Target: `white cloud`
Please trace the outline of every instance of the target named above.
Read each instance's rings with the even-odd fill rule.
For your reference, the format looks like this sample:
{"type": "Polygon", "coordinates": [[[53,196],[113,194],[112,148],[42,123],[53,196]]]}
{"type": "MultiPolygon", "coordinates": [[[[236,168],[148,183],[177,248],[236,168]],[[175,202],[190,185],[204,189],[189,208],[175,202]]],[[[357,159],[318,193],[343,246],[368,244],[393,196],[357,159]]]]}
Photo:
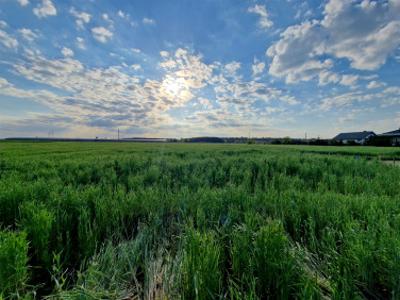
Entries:
{"type": "Polygon", "coordinates": [[[264,103],[268,103],[272,101],[278,101],[290,105],[298,104],[299,102],[296,98],[278,89],[269,86],[264,83],[253,81],[246,82],[239,78],[231,77],[217,76],[214,81],[214,89],[216,94],[216,98],[219,103],[225,103],[233,109],[237,110],[245,108],[246,114],[252,114],[254,118],[258,115],[260,116],[266,112],[265,110],[254,111],[250,106],[256,101],[263,101],[264,103]]]}
{"type": "MultiPolygon", "coordinates": [[[[108,54],[112,57],[117,58],[121,60],[124,60],[124,57],[122,55],[112,52],[111,52],[108,54]]],[[[124,64],[124,63],[125,62],[121,63],[124,64]]]]}
{"type": "Polygon", "coordinates": [[[29,136],[33,137],[38,136],[47,136],[51,132],[55,132],[57,137],[64,133],[73,120],[61,114],[52,114],[52,115],[33,113],[28,113],[24,116],[13,117],[7,116],[0,116],[0,134],[6,137],[15,136],[29,136]]]}
{"type": "Polygon", "coordinates": [[[353,68],[363,70],[375,70],[379,68],[400,44],[400,10],[397,16],[390,16],[390,3],[385,13],[380,12],[386,8],[381,5],[375,4],[372,9],[354,9],[350,4],[345,5],[339,12],[335,12],[335,15],[326,15],[322,23],[329,31],[330,37],[327,47],[326,52],[333,55],[338,58],[345,58],[349,60],[353,68]]]}
{"type": "Polygon", "coordinates": [[[381,106],[383,107],[387,107],[396,105],[400,105],[400,87],[387,87],[382,92],[375,94],[379,96],[378,97],[383,99],[382,102],[381,106]]]}
{"type": "Polygon", "coordinates": [[[132,69],[136,71],[142,68],[141,67],[139,64],[133,64],[129,67],[132,69]]]}
{"type": "Polygon", "coordinates": [[[165,58],[169,56],[169,55],[168,51],[160,51],[160,53],[161,57],[165,58]]]}
{"type": "Polygon", "coordinates": [[[18,2],[21,6],[25,6],[29,4],[29,0],[17,0],[18,2]]]}
{"type": "Polygon", "coordinates": [[[288,109],[295,110],[292,106],[300,102],[286,91],[270,87],[265,82],[245,81],[238,73],[240,66],[238,62],[223,64],[219,62],[205,63],[201,55],[186,49],[180,48],[163,56],[159,66],[162,73],[161,79],[144,78],[134,72],[140,69],[140,65],[135,64],[130,66],[124,63],[108,67],[88,67],[76,59],[69,57],[58,59],[50,59],[32,51],[26,52],[25,57],[14,65],[14,72],[27,79],[53,88],[57,91],[61,91],[60,95],[50,92],[19,89],[9,84],[4,83],[5,87],[0,83],[0,93],[31,99],[49,107],[56,114],[61,114],[69,119],[67,123],[86,128],[100,128],[111,131],[117,127],[123,130],[133,129],[142,132],[168,132],[168,128],[176,134],[183,131],[193,134],[202,130],[215,130],[232,133],[251,126],[260,130],[279,115],[287,121],[291,118],[287,115],[283,115],[288,109]],[[170,109],[187,105],[197,109],[178,119],[171,116],[170,109]],[[212,101],[203,97],[202,92],[205,87],[216,96],[212,101]]]}
{"type": "Polygon", "coordinates": [[[327,97],[323,99],[322,100],[319,107],[321,110],[326,111],[330,110],[333,108],[346,108],[351,107],[352,104],[359,102],[371,101],[373,98],[371,95],[365,94],[360,91],[353,91],[355,92],[350,92],[337,95],[331,97],[327,97]]]}
{"type": "Polygon", "coordinates": [[[263,72],[265,68],[265,64],[264,62],[260,62],[256,60],[255,60],[252,66],[252,73],[253,77],[255,77],[262,73],[263,72]]]}
{"type": "Polygon", "coordinates": [[[334,109],[341,109],[339,108],[347,109],[355,104],[359,103],[363,103],[363,106],[366,107],[366,102],[368,102],[376,107],[386,107],[400,104],[400,87],[386,87],[383,91],[377,92],[366,92],[359,90],[344,93],[323,98],[319,105],[319,110],[326,111],[334,109]]]}
{"type": "Polygon", "coordinates": [[[42,0],[41,4],[37,5],[33,10],[33,12],[37,17],[42,18],[50,16],[54,16],[57,15],[57,11],[51,0],[42,0]]]}
{"type": "Polygon", "coordinates": [[[304,20],[307,19],[313,15],[313,13],[308,2],[306,1],[302,1],[297,4],[293,5],[296,10],[296,15],[295,13],[294,19],[304,20]]]}
{"type": "Polygon", "coordinates": [[[271,75],[285,78],[287,82],[296,82],[302,80],[307,80],[317,77],[319,73],[327,70],[333,65],[333,61],[327,65],[326,55],[336,58],[343,58],[348,60],[352,68],[363,70],[375,70],[379,68],[400,44],[400,7],[397,0],[392,0],[379,2],[363,1],[360,5],[357,1],[339,0],[331,0],[325,4],[322,20],[307,21],[300,24],[288,27],[281,35],[280,40],[268,48],[267,55],[273,59],[269,69],[271,75]]]}
{"type": "Polygon", "coordinates": [[[172,53],[166,56],[166,52],[162,52],[163,61],[158,65],[166,71],[166,75],[162,81],[161,86],[164,93],[169,94],[176,99],[176,103],[180,105],[187,102],[193,98],[193,90],[197,90],[206,86],[211,79],[212,73],[212,66],[206,64],[202,61],[202,57],[199,55],[195,55],[191,53],[186,49],[178,48],[174,54],[172,53]]]}
{"type": "Polygon", "coordinates": [[[103,13],[101,16],[103,20],[109,23],[111,27],[112,25],[113,27],[114,22],[113,21],[107,13],[103,13]]]}
{"type": "Polygon", "coordinates": [[[225,67],[224,67],[227,72],[227,75],[232,77],[237,75],[237,71],[241,68],[241,66],[240,62],[234,61],[233,62],[226,64],[225,67]]]}
{"type": "Polygon", "coordinates": [[[367,86],[367,89],[375,89],[385,86],[385,83],[373,80],[374,81],[370,81],[367,86]]]}
{"type": "Polygon", "coordinates": [[[102,43],[106,43],[108,40],[112,38],[113,34],[112,32],[104,27],[95,27],[91,29],[93,37],[98,41],[102,43]]]}
{"type": "Polygon", "coordinates": [[[85,12],[81,12],[77,11],[73,6],[70,10],[70,14],[74,16],[76,19],[75,21],[77,26],[79,29],[83,29],[85,24],[89,23],[91,19],[91,15],[85,12]]]}
{"type": "Polygon", "coordinates": [[[17,31],[20,33],[24,39],[30,42],[34,41],[38,36],[37,34],[30,29],[24,28],[22,28],[17,31]]]}
{"type": "Polygon", "coordinates": [[[286,78],[286,82],[291,83],[310,80],[316,76],[322,71],[331,68],[333,64],[332,60],[326,59],[322,61],[318,59],[314,58],[317,54],[321,54],[323,50],[320,46],[320,41],[323,35],[320,28],[316,27],[314,23],[308,21],[298,25],[288,27],[281,35],[281,39],[270,47],[267,49],[267,55],[272,58],[272,61],[269,68],[269,73],[274,76],[286,78]]]}
{"type": "Polygon", "coordinates": [[[129,22],[129,24],[133,27],[135,27],[137,24],[133,21],[130,20],[130,15],[127,13],[121,10],[118,10],[117,15],[119,17],[129,22]]]}
{"type": "Polygon", "coordinates": [[[319,81],[319,85],[323,86],[331,83],[333,84],[338,83],[341,79],[341,77],[337,74],[328,70],[324,70],[320,72],[319,71],[318,77],[319,81]]]}
{"type": "Polygon", "coordinates": [[[64,57],[73,57],[74,55],[74,54],[73,50],[69,49],[71,48],[63,47],[61,51],[61,53],[62,53],[64,57]]]}
{"type": "Polygon", "coordinates": [[[8,27],[8,25],[4,20],[0,20],[0,28],[4,28],[8,27]]]}
{"type": "Polygon", "coordinates": [[[206,109],[210,109],[212,108],[212,104],[210,100],[206,98],[202,97],[199,97],[198,100],[199,104],[200,104],[206,109]]]}
{"type": "Polygon", "coordinates": [[[265,6],[266,5],[261,5],[257,4],[253,6],[248,8],[248,12],[251,13],[255,14],[259,16],[259,22],[258,24],[261,29],[267,29],[273,26],[273,22],[269,19],[269,14],[265,6]]]}
{"type": "Polygon", "coordinates": [[[126,18],[127,15],[122,11],[120,9],[117,14],[118,14],[118,16],[122,18],[126,18]]]}
{"type": "Polygon", "coordinates": [[[14,97],[21,98],[31,99],[39,103],[47,105],[52,105],[60,101],[61,98],[57,95],[53,93],[46,90],[40,89],[36,89],[30,90],[20,89],[16,87],[5,79],[0,77],[0,94],[14,97]]]}
{"type": "MultiPolygon", "coordinates": [[[[115,126],[122,128],[129,128],[140,125],[147,130],[171,121],[165,112],[170,108],[180,106],[194,98],[193,91],[205,86],[211,76],[212,68],[202,62],[200,56],[193,55],[184,49],[178,49],[173,57],[176,61],[175,68],[165,68],[165,76],[160,80],[143,79],[139,77],[123,71],[127,67],[115,66],[104,68],[87,68],[78,60],[68,57],[61,59],[49,59],[31,52],[27,54],[24,60],[14,66],[16,73],[30,80],[68,92],[68,97],[60,96],[56,99],[34,97],[43,103],[50,106],[53,111],[60,112],[74,119],[76,124],[85,124],[89,126],[111,128],[115,126]]],[[[8,92],[25,96],[26,92],[13,90],[8,92]]],[[[138,65],[131,68],[138,70],[138,65]]]]}
{"type": "Polygon", "coordinates": [[[359,76],[357,75],[343,75],[341,79],[340,84],[347,86],[354,86],[359,78],[359,76]]]}
{"type": "Polygon", "coordinates": [[[142,23],[146,25],[155,25],[156,23],[154,19],[148,18],[146,18],[146,17],[142,19],[142,23]]]}
{"type": "Polygon", "coordinates": [[[260,126],[264,121],[264,127],[267,116],[273,113],[275,117],[289,106],[299,104],[298,100],[287,92],[281,90],[270,86],[264,82],[258,82],[255,80],[245,81],[242,76],[238,74],[240,67],[240,63],[234,61],[228,64],[214,63],[213,68],[215,74],[211,80],[210,83],[214,90],[217,105],[232,118],[230,121],[214,119],[216,120],[207,119],[216,126],[242,126],[248,123],[252,123],[256,126],[260,126]],[[273,101],[275,106],[270,106],[273,101]]]}
{"type": "Polygon", "coordinates": [[[131,48],[132,52],[137,54],[141,53],[141,50],[137,48],[131,48]]]}
{"type": "Polygon", "coordinates": [[[86,47],[84,39],[81,37],[77,37],[76,40],[76,44],[79,49],[84,50],[86,49],[86,47]]]}
{"type": "Polygon", "coordinates": [[[10,48],[14,48],[18,47],[18,41],[14,38],[11,36],[6,32],[2,30],[0,30],[0,43],[2,43],[5,47],[10,48]]]}

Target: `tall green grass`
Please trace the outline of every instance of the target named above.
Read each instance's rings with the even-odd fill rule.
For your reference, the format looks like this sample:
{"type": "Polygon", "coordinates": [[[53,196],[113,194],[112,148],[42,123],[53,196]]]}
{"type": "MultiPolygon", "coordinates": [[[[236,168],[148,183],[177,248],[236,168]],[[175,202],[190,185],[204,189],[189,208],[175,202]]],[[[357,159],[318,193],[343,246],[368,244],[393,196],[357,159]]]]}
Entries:
{"type": "Polygon", "coordinates": [[[0,143],[0,295],[7,300],[28,297],[59,299],[349,299],[400,299],[400,168],[385,165],[371,157],[380,155],[376,149],[367,149],[371,155],[367,159],[341,154],[343,147],[334,155],[308,153],[319,149],[287,147],[266,147],[258,145],[206,145],[66,143],[36,143],[28,144],[0,143]]]}
{"type": "Polygon", "coordinates": [[[0,295],[7,298],[8,297],[18,298],[24,296],[24,292],[26,291],[28,276],[29,276],[28,269],[28,243],[26,239],[26,234],[23,232],[13,232],[5,230],[0,231],[0,295]]]}
{"type": "Polygon", "coordinates": [[[186,299],[216,299],[222,290],[222,270],[221,266],[222,260],[221,248],[214,234],[215,233],[203,233],[192,230],[188,230],[184,239],[185,239],[183,247],[181,272],[182,280],[182,296],[186,299]]]}

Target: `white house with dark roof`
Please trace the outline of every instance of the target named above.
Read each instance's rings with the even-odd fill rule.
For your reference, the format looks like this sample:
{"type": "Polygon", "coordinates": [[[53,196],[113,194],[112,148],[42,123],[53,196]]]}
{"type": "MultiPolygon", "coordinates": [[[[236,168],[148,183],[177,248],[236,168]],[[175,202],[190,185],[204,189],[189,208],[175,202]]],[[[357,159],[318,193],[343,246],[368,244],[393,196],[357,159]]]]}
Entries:
{"type": "Polygon", "coordinates": [[[336,142],[340,142],[344,144],[354,143],[363,145],[367,141],[371,138],[377,135],[372,131],[363,131],[361,132],[355,132],[341,133],[339,134],[332,139],[336,141],[336,142]]]}
{"type": "Polygon", "coordinates": [[[400,129],[396,130],[384,133],[379,135],[380,136],[390,138],[391,142],[391,143],[393,146],[398,145],[400,145],[400,129]]]}

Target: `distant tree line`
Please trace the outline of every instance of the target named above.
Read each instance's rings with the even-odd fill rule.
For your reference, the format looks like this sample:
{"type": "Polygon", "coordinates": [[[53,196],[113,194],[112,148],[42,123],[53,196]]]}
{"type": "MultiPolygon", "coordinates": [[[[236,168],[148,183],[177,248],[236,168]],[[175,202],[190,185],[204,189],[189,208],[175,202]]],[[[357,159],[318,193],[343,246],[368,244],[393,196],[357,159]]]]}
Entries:
{"type": "Polygon", "coordinates": [[[169,139],[168,142],[176,142],[199,143],[231,143],[254,144],[282,144],[305,145],[309,144],[312,145],[331,145],[333,140],[323,139],[299,139],[287,137],[279,138],[258,138],[236,137],[194,137],[192,138],[184,138],[179,140],[177,139],[169,139]]]}
{"type": "MultiPolygon", "coordinates": [[[[192,137],[194,138],[172,139],[166,140],[169,142],[201,143],[233,143],[250,144],[254,144],[297,145],[308,145],[331,146],[363,146],[353,141],[349,141],[346,143],[332,139],[322,139],[318,138],[310,139],[303,139],[286,137],[280,138],[258,138],[236,137],[192,137]]],[[[391,137],[381,136],[374,136],[365,142],[364,145],[373,146],[394,146],[391,137]]],[[[395,146],[400,146],[398,142],[395,146]]]]}

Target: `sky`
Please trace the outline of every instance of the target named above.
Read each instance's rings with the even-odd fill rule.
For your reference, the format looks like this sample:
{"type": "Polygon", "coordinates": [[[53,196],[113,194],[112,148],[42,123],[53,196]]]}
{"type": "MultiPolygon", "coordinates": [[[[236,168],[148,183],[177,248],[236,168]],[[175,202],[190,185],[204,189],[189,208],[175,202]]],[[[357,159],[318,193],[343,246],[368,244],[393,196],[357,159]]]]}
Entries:
{"type": "Polygon", "coordinates": [[[339,132],[371,130],[379,133],[400,128],[400,0],[328,0],[324,1],[268,0],[262,1],[240,0],[114,0],[61,1],[49,0],[0,0],[0,137],[39,137],[116,138],[118,129],[122,137],[250,136],[255,137],[312,137],[331,138],[339,132]]]}

